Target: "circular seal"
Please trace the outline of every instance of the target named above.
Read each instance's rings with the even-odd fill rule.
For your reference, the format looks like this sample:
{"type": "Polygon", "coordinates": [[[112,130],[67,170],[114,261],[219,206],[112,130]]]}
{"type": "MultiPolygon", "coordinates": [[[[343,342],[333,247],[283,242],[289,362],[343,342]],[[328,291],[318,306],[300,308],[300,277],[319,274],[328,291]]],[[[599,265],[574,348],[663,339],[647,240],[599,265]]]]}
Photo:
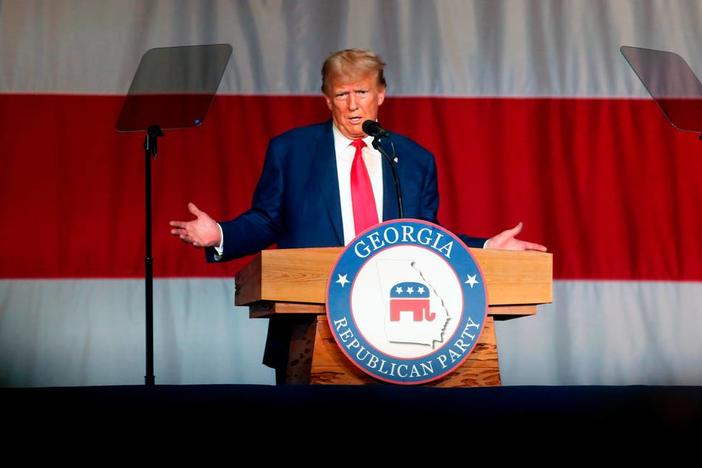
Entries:
{"type": "Polygon", "coordinates": [[[326,309],[330,329],[339,347],[352,363],[371,376],[386,382],[401,384],[421,384],[443,377],[460,366],[474,348],[483,329],[487,312],[487,301],[485,284],[481,270],[466,246],[458,237],[438,225],[414,219],[399,219],[380,224],[359,235],[345,248],[333,270],[328,282],[326,309]]]}

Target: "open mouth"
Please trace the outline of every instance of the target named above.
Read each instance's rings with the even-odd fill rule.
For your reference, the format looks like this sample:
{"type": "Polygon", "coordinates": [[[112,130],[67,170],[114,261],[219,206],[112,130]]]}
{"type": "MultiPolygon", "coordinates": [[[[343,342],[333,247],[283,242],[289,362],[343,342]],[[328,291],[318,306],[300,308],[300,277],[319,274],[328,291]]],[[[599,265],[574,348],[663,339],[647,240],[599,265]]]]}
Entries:
{"type": "Polygon", "coordinates": [[[349,120],[352,124],[357,125],[355,124],[360,124],[362,121],[362,117],[350,117],[349,120]]]}

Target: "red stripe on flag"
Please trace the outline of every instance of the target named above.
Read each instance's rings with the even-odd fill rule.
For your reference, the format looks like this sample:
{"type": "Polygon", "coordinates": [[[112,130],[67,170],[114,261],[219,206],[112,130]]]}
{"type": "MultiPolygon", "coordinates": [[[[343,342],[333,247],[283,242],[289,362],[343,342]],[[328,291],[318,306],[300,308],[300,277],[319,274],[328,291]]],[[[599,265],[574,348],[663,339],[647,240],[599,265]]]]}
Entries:
{"type": "MultiPolygon", "coordinates": [[[[440,218],[450,230],[487,236],[524,220],[523,238],[546,244],[555,255],[555,276],[561,278],[702,280],[702,183],[702,147],[695,135],[678,132],[667,124],[653,102],[644,100],[551,99],[472,99],[399,97],[388,99],[380,112],[384,127],[410,136],[436,154],[442,198],[440,218]]],[[[112,96],[0,95],[0,149],[4,168],[0,173],[0,260],[0,278],[138,277],[143,274],[144,217],[143,210],[143,134],[118,134],[113,127],[124,98],[112,96]]],[[[231,218],[248,207],[269,138],[292,127],[326,119],[328,113],[320,97],[268,96],[218,96],[202,128],[168,132],[159,144],[160,153],[153,165],[155,276],[231,276],[243,262],[224,265],[205,265],[201,252],[183,245],[168,234],[167,220],[189,218],[185,205],[190,200],[216,218],[231,218]]]]}

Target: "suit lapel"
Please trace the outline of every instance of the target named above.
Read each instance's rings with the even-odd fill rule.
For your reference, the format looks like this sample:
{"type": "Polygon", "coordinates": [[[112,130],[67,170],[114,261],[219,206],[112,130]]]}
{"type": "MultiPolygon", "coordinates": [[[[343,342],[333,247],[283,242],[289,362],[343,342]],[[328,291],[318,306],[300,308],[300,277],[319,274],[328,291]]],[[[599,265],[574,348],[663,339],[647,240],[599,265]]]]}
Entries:
{"type": "Polygon", "coordinates": [[[314,179],[318,181],[320,191],[319,192],[323,204],[324,204],[339,245],[343,247],[344,241],[338,182],[338,176],[331,120],[329,121],[313,149],[313,153],[316,163],[313,165],[315,174],[314,179]]]}

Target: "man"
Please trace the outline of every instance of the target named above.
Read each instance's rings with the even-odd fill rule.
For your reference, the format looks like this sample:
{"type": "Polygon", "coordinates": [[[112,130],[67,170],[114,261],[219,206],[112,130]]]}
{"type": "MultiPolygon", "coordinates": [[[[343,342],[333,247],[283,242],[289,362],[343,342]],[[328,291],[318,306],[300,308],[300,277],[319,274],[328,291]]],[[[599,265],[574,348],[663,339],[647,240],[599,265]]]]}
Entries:
{"type": "MultiPolygon", "coordinates": [[[[209,261],[223,261],[254,253],[276,242],[280,248],[335,246],[347,245],[357,233],[370,226],[355,226],[351,200],[350,173],[355,151],[351,144],[353,140],[363,139],[365,145],[361,152],[371,184],[379,220],[395,219],[398,215],[395,196],[388,162],[370,146],[372,139],[363,132],[362,125],[365,120],[377,120],[378,110],[385,98],[384,62],[369,50],[349,49],[334,53],[324,63],[322,73],[324,98],[332,115],[332,121],[292,130],[271,141],[251,209],[232,221],[219,224],[191,203],[187,206],[196,219],[191,221],[171,221],[172,234],[197,247],[208,247],[207,256],[209,261]]],[[[397,166],[403,192],[405,217],[437,222],[438,196],[434,157],[422,147],[404,137],[392,135],[399,159],[397,166]]],[[[530,249],[545,251],[545,246],[515,239],[522,227],[520,222],[516,227],[501,233],[488,240],[461,236],[470,246],[520,250],[530,249]]]]}
{"type": "MultiPolygon", "coordinates": [[[[386,83],[383,72],[384,62],[370,50],[349,49],[334,53],[325,61],[322,70],[322,90],[332,121],[291,130],[271,140],[260,179],[256,188],[251,209],[231,221],[218,223],[190,202],[188,209],[197,218],[191,221],[171,221],[172,234],[197,247],[205,247],[208,261],[224,261],[257,252],[274,243],[280,248],[342,246],[348,244],[357,234],[379,222],[399,217],[389,163],[371,145],[373,139],[364,133],[362,125],[365,120],[377,120],[378,110],[385,100],[386,83]]],[[[435,161],[431,153],[407,138],[393,133],[392,139],[398,158],[396,166],[402,189],[404,216],[437,223],[438,197],[435,161]]],[[[522,228],[520,224],[489,239],[460,236],[469,246],[521,250],[529,249],[545,251],[545,246],[515,239],[522,228]]],[[[274,329],[270,328],[266,354],[270,356],[271,335],[274,329]]],[[[279,367],[266,356],[263,362],[272,367],[279,367]]]]}

